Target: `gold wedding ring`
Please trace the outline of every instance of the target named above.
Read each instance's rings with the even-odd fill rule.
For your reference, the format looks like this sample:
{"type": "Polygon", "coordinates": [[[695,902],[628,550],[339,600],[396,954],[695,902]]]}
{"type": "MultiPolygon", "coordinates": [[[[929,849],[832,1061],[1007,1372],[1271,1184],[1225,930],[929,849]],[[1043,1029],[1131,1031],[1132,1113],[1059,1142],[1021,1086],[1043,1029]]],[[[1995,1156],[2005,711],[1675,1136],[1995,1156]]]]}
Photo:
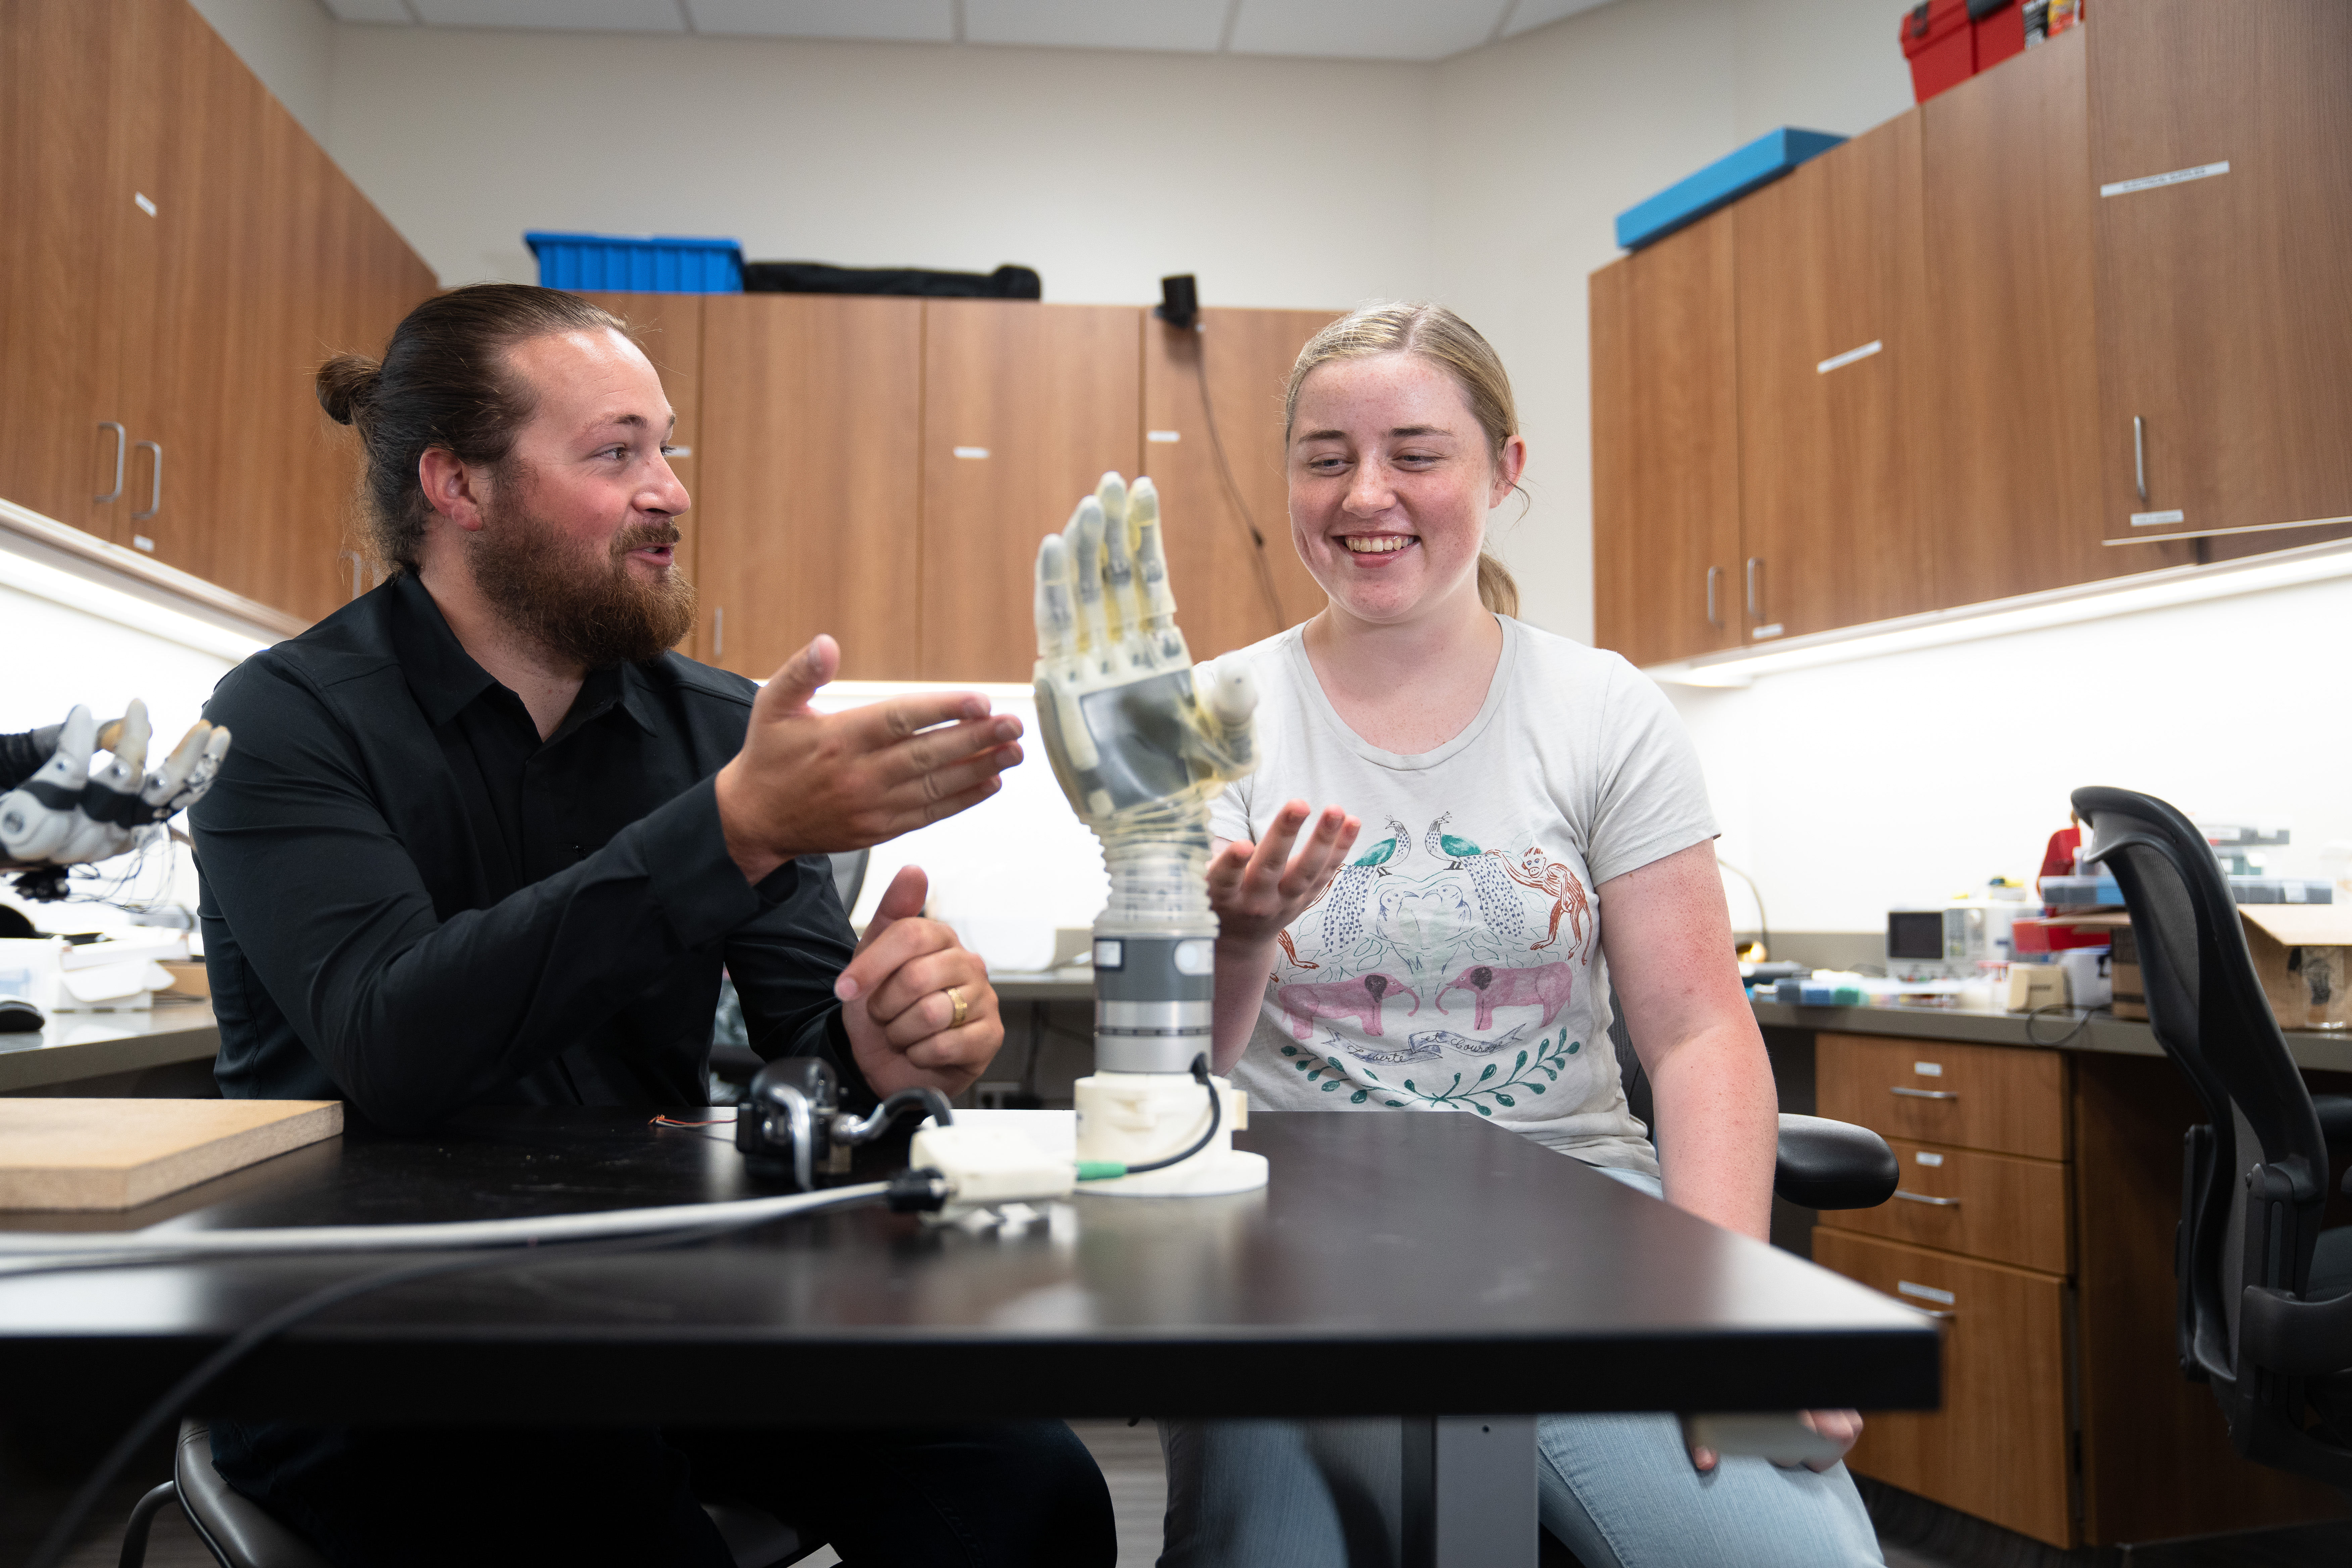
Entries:
{"type": "Polygon", "coordinates": [[[943,993],[950,1001],[953,1010],[950,1027],[961,1027],[966,1021],[969,1006],[957,987],[945,987],[943,993]]]}

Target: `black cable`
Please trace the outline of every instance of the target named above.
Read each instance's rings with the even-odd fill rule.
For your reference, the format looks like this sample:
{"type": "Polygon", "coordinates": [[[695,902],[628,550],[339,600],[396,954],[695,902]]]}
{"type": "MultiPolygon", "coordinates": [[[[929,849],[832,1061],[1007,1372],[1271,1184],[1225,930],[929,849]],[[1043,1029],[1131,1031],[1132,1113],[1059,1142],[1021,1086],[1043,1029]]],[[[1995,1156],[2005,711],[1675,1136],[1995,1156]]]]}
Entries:
{"type": "Polygon", "coordinates": [[[1206,1088],[1209,1095],[1210,1117],[1207,1129],[1193,1144],[1181,1152],[1148,1163],[1127,1165],[1125,1173],[1130,1175],[1165,1169],[1189,1159],[1201,1152],[1217,1134],[1221,1124],[1221,1098],[1210,1074],[1207,1057],[1203,1054],[1196,1056],[1190,1070],[1196,1080],[1206,1088]]]}
{"type": "Polygon", "coordinates": [[[2056,1004],[2031,1009],[2025,1016],[2025,1034],[2028,1043],[2039,1047],[2059,1047],[2066,1045],[2087,1028],[2099,1009],[2083,1009],[2081,1016],[2065,1034],[2054,1040],[2043,1040],[2034,1035],[2033,1021],[2046,1013],[2072,1011],[2066,1004],[2056,1004]]]}
{"type": "Polygon", "coordinates": [[[1286,629],[1286,621],[1266,553],[1265,540],[1237,482],[1223,446],[1214,413],[1205,360],[1206,322],[1195,325],[1198,346],[1196,361],[1206,425],[1222,479],[1253,543],[1253,560],[1259,586],[1265,599],[1276,634],[1286,629]]]}
{"type": "MultiPolygon", "coordinates": [[[[55,1568],[70,1546],[76,1533],[120,1473],[154,1433],[229,1369],[271,1338],[328,1309],[370,1292],[438,1276],[688,1245],[780,1218],[821,1212],[835,1205],[813,1204],[787,1216],[768,1215],[671,1232],[445,1258],[333,1282],[270,1313],[238,1332],[154,1401],[109,1451],[27,1560],[26,1568],[55,1568]]],[[[844,1200],[842,1207],[873,1200],[875,1193],[862,1191],[844,1200]]]]}

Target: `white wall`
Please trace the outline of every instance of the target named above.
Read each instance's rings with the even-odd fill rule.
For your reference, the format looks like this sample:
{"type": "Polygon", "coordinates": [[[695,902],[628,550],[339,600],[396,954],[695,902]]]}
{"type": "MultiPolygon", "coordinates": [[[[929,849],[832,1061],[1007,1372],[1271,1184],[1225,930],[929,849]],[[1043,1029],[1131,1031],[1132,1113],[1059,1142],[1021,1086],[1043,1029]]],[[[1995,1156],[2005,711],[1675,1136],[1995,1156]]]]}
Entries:
{"type": "Polygon", "coordinates": [[[315,140],[325,142],[335,40],[341,27],[317,0],[191,0],[195,8],[315,140]]]}
{"type": "Polygon", "coordinates": [[[1433,73],[1425,67],[1072,50],[343,26],[338,28],[329,149],[448,284],[494,278],[535,281],[536,266],[519,236],[528,228],[718,235],[740,238],[750,258],[987,270],[1009,261],[1036,268],[1050,300],[1135,303],[1157,299],[1162,274],[1195,271],[1209,303],[1307,307],[1430,288],[1424,198],[1431,173],[1433,73]],[[1394,195],[1384,223],[1332,219],[1370,173],[1394,195]],[[1367,171],[1364,148],[1393,149],[1367,171]]]}
{"type": "MultiPolygon", "coordinates": [[[[2284,824],[2294,842],[2269,858],[2273,870],[2322,876],[2319,854],[2330,841],[2352,839],[2352,737],[2330,676],[2343,664],[2344,627],[2352,624],[2352,583],[2339,580],[1765,678],[1743,691],[1666,688],[1696,741],[1723,834],[1719,853],[1757,878],[1778,931],[1883,931],[1887,909],[1935,904],[1998,875],[2032,878],[2050,833],[2066,826],[2069,792],[2094,783],[2147,791],[2204,820],[2284,824]]],[[[1746,895],[1734,893],[1735,920],[1748,923],[1746,895]]]]}

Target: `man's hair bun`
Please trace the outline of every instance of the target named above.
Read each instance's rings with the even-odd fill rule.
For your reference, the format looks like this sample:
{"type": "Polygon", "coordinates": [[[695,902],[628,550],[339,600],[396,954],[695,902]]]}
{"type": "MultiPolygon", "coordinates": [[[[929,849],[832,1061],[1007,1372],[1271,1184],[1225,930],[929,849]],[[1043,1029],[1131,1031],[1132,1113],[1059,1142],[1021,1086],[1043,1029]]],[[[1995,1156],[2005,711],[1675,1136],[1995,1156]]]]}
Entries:
{"type": "Polygon", "coordinates": [[[368,403],[380,377],[380,362],[346,352],[331,357],[320,367],[316,376],[316,395],[322,408],[336,423],[350,426],[368,403]]]}

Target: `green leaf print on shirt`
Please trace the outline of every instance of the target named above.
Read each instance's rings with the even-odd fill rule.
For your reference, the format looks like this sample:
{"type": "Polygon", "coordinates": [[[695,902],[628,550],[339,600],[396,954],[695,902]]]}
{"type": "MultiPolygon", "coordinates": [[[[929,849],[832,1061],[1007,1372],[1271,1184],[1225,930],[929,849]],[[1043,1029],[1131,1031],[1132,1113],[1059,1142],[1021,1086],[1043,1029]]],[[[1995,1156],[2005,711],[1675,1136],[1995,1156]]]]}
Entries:
{"type": "Polygon", "coordinates": [[[1539,1040],[1533,1051],[1520,1050],[1508,1077],[1493,1083],[1500,1063],[1489,1063],[1470,1087],[1463,1087],[1463,1074],[1457,1071],[1442,1092],[1423,1090],[1410,1078],[1394,1086],[1382,1081],[1369,1067],[1350,1068],[1336,1056],[1317,1057],[1294,1046],[1283,1045],[1281,1052],[1309,1082],[1319,1082],[1322,1092],[1332,1093],[1345,1087],[1353,1089],[1348,1103],[1361,1105],[1377,1093],[1384,1108],[1407,1109],[1412,1104],[1470,1110],[1488,1118],[1495,1114],[1486,1099],[1509,1109],[1517,1105],[1513,1090],[1541,1096],[1557,1080],[1568,1057],[1580,1053],[1582,1041],[1569,1041],[1565,1028],[1557,1036],[1539,1040]]]}

